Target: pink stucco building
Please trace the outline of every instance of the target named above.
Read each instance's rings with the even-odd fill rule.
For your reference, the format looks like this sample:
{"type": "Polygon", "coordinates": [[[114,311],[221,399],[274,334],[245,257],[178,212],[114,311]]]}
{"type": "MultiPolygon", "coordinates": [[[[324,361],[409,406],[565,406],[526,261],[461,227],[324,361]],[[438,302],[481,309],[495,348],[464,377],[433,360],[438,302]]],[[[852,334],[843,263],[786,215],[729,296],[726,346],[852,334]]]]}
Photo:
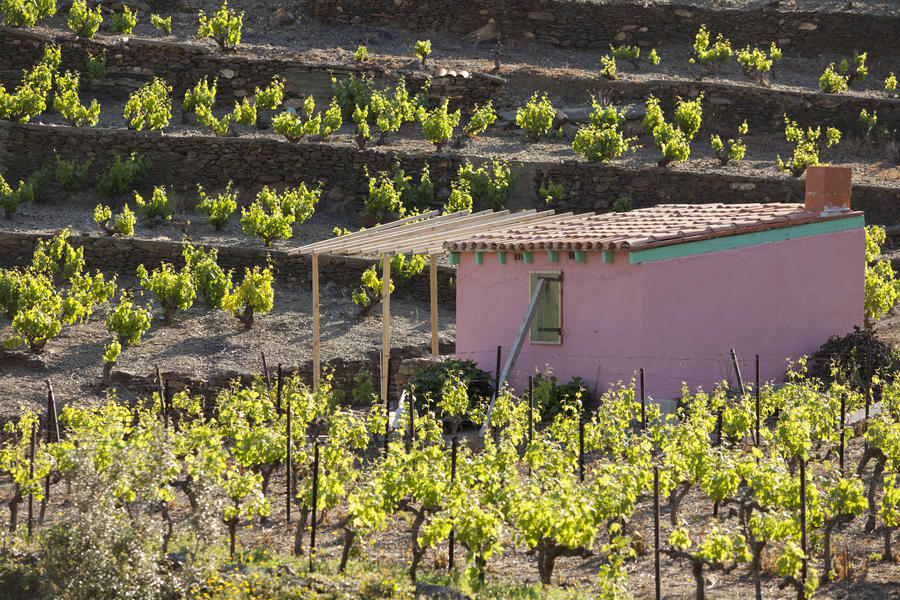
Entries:
{"type": "Polygon", "coordinates": [[[645,369],[647,394],[658,399],[679,398],[682,384],[709,389],[723,379],[733,379],[729,351],[732,347],[743,360],[744,379],[753,381],[752,357],[760,355],[762,380],[782,380],[786,358],[812,354],[831,334],[845,334],[863,321],[865,232],[863,214],[849,209],[849,168],[830,174],[846,181],[847,194],[822,194],[807,186],[807,205],[794,204],[663,205],[624,213],[593,215],[477,235],[447,244],[457,268],[456,355],[474,359],[482,368],[493,372],[497,346],[503,346],[503,362],[524,321],[538,277],[548,279],[508,382],[519,392],[527,387],[527,376],[548,365],[562,382],[579,375],[596,394],[619,380],[627,382],[640,367],[645,369]]]}

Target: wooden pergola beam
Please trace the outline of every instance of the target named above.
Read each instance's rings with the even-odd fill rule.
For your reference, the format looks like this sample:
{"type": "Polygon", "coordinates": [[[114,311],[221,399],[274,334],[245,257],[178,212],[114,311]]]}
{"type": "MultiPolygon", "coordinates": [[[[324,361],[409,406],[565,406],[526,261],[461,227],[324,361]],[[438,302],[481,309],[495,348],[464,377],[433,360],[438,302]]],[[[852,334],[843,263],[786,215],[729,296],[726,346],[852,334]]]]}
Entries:
{"type": "Polygon", "coordinates": [[[382,346],[381,369],[381,396],[382,402],[386,402],[388,398],[389,380],[389,363],[391,343],[390,340],[390,284],[391,280],[390,267],[390,254],[384,254],[382,258],[383,281],[382,314],[382,346]]]}
{"type": "MultiPolygon", "coordinates": [[[[434,210],[391,222],[341,236],[324,240],[288,250],[286,255],[310,254],[315,251],[320,254],[335,253],[324,251],[333,247],[339,247],[345,244],[347,240],[352,239],[357,240],[384,233],[390,230],[415,222],[425,220],[430,220],[437,217],[439,211],[434,210]]],[[[452,215],[466,214],[470,211],[460,211],[457,213],[452,213],[452,215]]]]}

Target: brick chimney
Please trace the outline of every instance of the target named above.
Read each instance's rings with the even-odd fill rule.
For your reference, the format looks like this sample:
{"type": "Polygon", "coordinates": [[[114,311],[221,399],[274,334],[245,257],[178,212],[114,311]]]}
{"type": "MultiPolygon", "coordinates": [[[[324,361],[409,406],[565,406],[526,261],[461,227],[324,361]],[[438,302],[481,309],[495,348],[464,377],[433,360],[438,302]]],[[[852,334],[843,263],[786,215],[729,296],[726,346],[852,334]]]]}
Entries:
{"type": "Polygon", "coordinates": [[[826,210],[843,209],[850,209],[851,185],[851,168],[835,166],[808,166],[806,173],[805,210],[821,212],[826,210]]]}

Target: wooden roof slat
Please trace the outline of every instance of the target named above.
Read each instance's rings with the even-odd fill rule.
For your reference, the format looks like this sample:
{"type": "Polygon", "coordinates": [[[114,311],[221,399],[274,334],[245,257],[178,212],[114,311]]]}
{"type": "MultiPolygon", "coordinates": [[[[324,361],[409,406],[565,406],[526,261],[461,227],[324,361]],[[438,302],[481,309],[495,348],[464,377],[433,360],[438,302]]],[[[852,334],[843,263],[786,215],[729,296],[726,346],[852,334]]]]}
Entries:
{"type": "Polygon", "coordinates": [[[389,231],[381,235],[361,239],[354,243],[349,243],[340,247],[338,251],[343,254],[359,254],[358,249],[409,237],[425,232],[443,231],[463,223],[478,222],[488,219],[498,214],[505,214],[509,212],[494,213],[489,210],[473,214],[469,214],[465,211],[437,217],[389,231]]]}
{"type": "Polygon", "coordinates": [[[484,223],[477,223],[447,231],[443,230],[431,235],[406,238],[402,240],[402,245],[394,244],[392,248],[382,247],[365,249],[379,253],[391,252],[409,254],[409,248],[429,245],[433,242],[442,242],[447,240],[448,236],[471,235],[497,228],[506,229],[520,223],[524,225],[549,216],[553,214],[553,210],[537,213],[534,209],[510,215],[484,223]]]}
{"type": "Polygon", "coordinates": [[[399,244],[408,245],[409,240],[436,236],[445,239],[449,235],[455,235],[461,231],[482,231],[485,227],[489,228],[494,224],[500,222],[507,222],[517,218],[521,215],[536,213],[534,209],[513,214],[508,210],[489,213],[476,218],[461,219],[425,233],[421,230],[412,230],[400,231],[386,239],[370,242],[348,251],[348,255],[361,255],[391,253],[398,253],[393,249],[399,244]]]}
{"type": "MultiPolygon", "coordinates": [[[[440,211],[434,210],[428,212],[415,215],[398,220],[383,224],[361,231],[354,232],[346,235],[319,241],[296,248],[291,249],[287,251],[287,255],[308,254],[326,248],[333,246],[340,246],[344,240],[340,238],[350,238],[354,236],[357,240],[362,237],[384,233],[392,229],[411,223],[424,220],[430,220],[437,217],[440,211]]],[[[470,212],[467,210],[442,216],[466,215],[470,212]]]]}

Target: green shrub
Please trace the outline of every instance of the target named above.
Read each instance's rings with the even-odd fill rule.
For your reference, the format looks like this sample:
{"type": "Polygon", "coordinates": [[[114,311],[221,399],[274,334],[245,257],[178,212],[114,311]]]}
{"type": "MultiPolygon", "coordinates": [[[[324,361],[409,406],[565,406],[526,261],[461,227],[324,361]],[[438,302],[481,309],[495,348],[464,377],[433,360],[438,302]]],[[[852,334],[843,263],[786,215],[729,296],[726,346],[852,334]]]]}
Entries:
{"type": "Polygon", "coordinates": [[[382,92],[377,91],[372,94],[370,102],[369,109],[370,114],[375,117],[376,125],[380,128],[381,132],[376,144],[381,145],[385,143],[388,133],[400,131],[399,130],[403,123],[403,107],[388,97],[382,92]]]}
{"type": "Polygon", "coordinates": [[[35,25],[39,19],[51,17],[55,15],[56,11],[56,0],[2,0],[0,3],[0,11],[3,15],[3,24],[12,27],[31,27],[35,25]]]}
{"type": "Polygon", "coordinates": [[[534,400],[534,408],[539,413],[541,422],[551,422],[559,413],[567,413],[571,416],[581,414],[584,406],[590,399],[585,383],[580,377],[573,377],[567,384],[558,384],[558,378],[549,372],[543,373],[537,372],[533,378],[534,400]]]}
{"type": "Polygon", "coordinates": [[[600,76],[609,80],[615,80],[618,78],[616,61],[614,57],[607,55],[603,55],[600,60],[601,64],[600,72],[600,76]]]}
{"type": "Polygon", "coordinates": [[[94,216],[94,222],[108,235],[122,235],[126,237],[131,237],[134,232],[134,227],[136,223],[136,218],[126,203],[119,215],[114,216],[110,207],[99,204],[95,207],[94,216]]]}
{"type": "Polygon", "coordinates": [[[146,128],[152,130],[162,129],[168,125],[171,118],[172,105],[171,96],[172,88],[163,80],[155,77],[152,82],[148,83],[130,96],[124,111],[124,117],[129,124],[128,128],[140,131],[146,128]]]}
{"type": "Polygon", "coordinates": [[[431,364],[419,370],[410,378],[409,385],[414,391],[416,399],[416,408],[418,412],[433,411],[438,418],[445,417],[440,402],[444,389],[445,383],[455,375],[465,386],[469,406],[478,409],[485,410],[493,394],[493,378],[491,374],[477,367],[471,359],[449,359],[431,364]]]}
{"type": "Polygon", "coordinates": [[[562,200],[565,194],[565,187],[561,184],[555,183],[549,179],[546,183],[542,183],[539,188],[539,192],[544,198],[547,203],[554,201],[558,202],[562,200]]]}
{"type": "Polygon", "coordinates": [[[235,107],[232,113],[233,121],[237,122],[243,125],[250,126],[255,124],[257,119],[257,110],[255,105],[250,103],[248,99],[244,98],[241,102],[235,102],[235,107]]]}
{"type": "Polygon", "coordinates": [[[159,31],[168,35],[172,35],[172,17],[170,16],[164,19],[157,14],[153,13],[150,17],[150,21],[152,26],[159,31]]]}
{"type": "Polygon", "coordinates": [[[7,219],[12,217],[18,209],[21,204],[32,201],[34,197],[34,188],[27,182],[20,181],[18,189],[14,190],[5,180],[0,174],[0,208],[4,209],[4,214],[7,219]]]}
{"type": "Polygon", "coordinates": [[[866,130],[866,136],[869,136],[876,127],[877,123],[877,111],[873,110],[870,115],[866,109],[862,109],[859,115],[859,121],[865,126],[866,130]]]}
{"type": "Polygon", "coordinates": [[[292,217],[294,223],[301,224],[313,216],[317,204],[321,195],[321,188],[308,189],[304,182],[294,189],[287,188],[280,195],[266,186],[256,195],[256,201],[260,202],[270,210],[277,208],[284,215],[292,217]]]}
{"type": "Polygon", "coordinates": [[[632,210],[632,204],[631,199],[627,196],[623,195],[613,202],[610,208],[614,212],[627,212],[632,210]]]}
{"type": "Polygon", "coordinates": [[[352,72],[348,79],[344,81],[339,81],[332,75],[331,82],[333,95],[341,109],[342,117],[345,120],[350,120],[357,107],[368,107],[374,89],[374,77],[362,75],[358,78],[352,72]]]}
{"type": "Polygon", "coordinates": [[[426,210],[434,198],[434,187],[427,164],[422,167],[419,184],[412,184],[412,177],[406,174],[397,161],[390,172],[379,172],[375,178],[366,174],[369,179],[369,192],[364,205],[366,212],[380,221],[391,218],[401,217],[410,212],[414,213],[426,210]]]}
{"type": "Polygon", "coordinates": [[[54,237],[48,240],[39,240],[33,254],[31,268],[34,273],[41,274],[51,278],[56,285],[60,284],[82,274],[84,266],[84,249],[80,247],[76,249],[67,241],[71,233],[67,227],[54,237]]]}
{"type": "Polygon", "coordinates": [[[59,46],[50,44],[45,47],[41,61],[30,70],[24,71],[22,80],[15,93],[9,94],[1,83],[0,86],[0,119],[15,120],[22,122],[28,122],[31,117],[39,115],[46,109],[47,96],[52,88],[52,83],[61,60],[61,54],[59,46]]]}
{"type": "Polygon", "coordinates": [[[547,98],[546,94],[541,94],[540,99],[537,92],[535,92],[524,108],[520,107],[516,113],[516,125],[527,132],[532,139],[537,139],[546,134],[551,130],[554,118],[556,113],[551,103],[547,98]]]}
{"type": "Polygon", "coordinates": [[[367,120],[368,118],[368,106],[362,108],[358,105],[351,116],[356,125],[355,138],[358,148],[361,150],[365,149],[366,143],[372,138],[367,120]]]}
{"type": "Polygon", "coordinates": [[[270,246],[275,239],[289,239],[292,235],[293,216],[283,214],[280,205],[268,208],[261,202],[257,200],[247,208],[242,208],[240,223],[243,231],[262,240],[265,246],[270,246]]]}
{"type": "Polygon", "coordinates": [[[682,100],[682,97],[677,97],[675,112],[675,120],[679,128],[686,138],[690,141],[699,129],[702,122],[702,101],[704,94],[702,91],[695,100],[689,101],[682,100]]]}
{"type": "Polygon", "coordinates": [[[98,189],[103,196],[110,197],[129,191],[133,183],[146,175],[152,163],[149,159],[132,152],[124,161],[117,152],[112,164],[101,174],[98,180],[98,189]]]}
{"type": "Polygon", "coordinates": [[[360,44],[354,54],[354,59],[358,62],[364,62],[368,57],[368,52],[366,46],[360,44]]]}
{"type": "MultiPolygon", "coordinates": [[[[352,296],[353,301],[361,308],[361,314],[367,314],[371,307],[383,298],[383,279],[379,276],[376,266],[372,266],[361,275],[361,286],[355,290],[352,296]]],[[[391,255],[390,264],[390,291],[394,292],[394,284],[407,280],[423,271],[426,263],[426,257],[422,255],[413,255],[408,259],[402,254],[391,255]]]]}
{"type": "Polygon", "coordinates": [[[468,182],[464,180],[456,180],[451,185],[451,192],[443,208],[443,214],[448,214],[460,211],[467,210],[471,211],[473,207],[473,199],[470,191],[468,182]]]}
{"type": "Polygon", "coordinates": [[[581,128],[577,132],[572,146],[574,152],[590,161],[608,162],[632,148],[632,143],[637,138],[625,138],[623,134],[625,121],[624,113],[618,113],[613,106],[601,107],[595,99],[592,99],[593,110],[590,116],[590,126],[581,128]]]}
{"type": "Polygon", "coordinates": [[[825,72],[820,77],[819,82],[819,86],[821,90],[827,93],[839,93],[847,89],[847,79],[843,76],[834,70],[834,63],[830,63],[826,68],[825,72]]]}
{"type": "Polygon", "coordinates": [[[483,106],[475,105],[471,116],[467,124],[463,129],[468,137],[473,138],[486,130],[489,126],[495,122],[497,117],[491,99],[487,104],[483,106]]]}
{"type": "Polygon", "coordinates": [[[646,102],[646,107],[645,116],[642,122],[642,129],[645,135],[652,135],[654,129],[665,122],[664,115],[660,105],[659,100],[650,94],[646,102]]]}
{"type": "Polygon", "coordinates": [[[848,86],[854,81],[864,81],[868,75],[868,69],[866,65],[867,53],[860,53],[854,50],[854,57],[852,67],[844,58],[839,64],[838,70],[841,75],[846,77],[848,86]]]}
{"type": "Polygon", "coordinates": [[[149,329],[152,321],[149,306],[145,308],[134,304],[130,296],[123,292],[117,306],[108,313],[105,323],[108,332],[112,335],[116,336],[116,340],[121,344],[133,345],[138,343],[142,337],[149,329]]]}
{"type": "Polygon", "coordinates": [[[135,192],[135,200],[138,214],[143,218],[147,220],[170,220],[175,211],[167,196],[165,186],[155,186],[150,200],[145,202],[143,198],[139,193],[135,192]]]}
{"type": "Polygon", "coordinates": [[[65,74],[56,77],[56,84],[57,88],[54,101],[54,109],[59,112],[62,118],[72,126],[79,127],[84,125],[95,126],[99,119],[100,106],[96,99],[91,102],[90,106],[86,107],[80,103],[78,92],[80,76],[67,71],[65,74]]]}
{"type": "Polygon", "coordinates": [[[129,34],[132,33],[137,21],[136,11],[131,11],[127,6],[123,4],[123,13],[114,13],[110,19],[110,30],[114,32],[129,34]]]}
{"type": "MultiPolygon", "coordinates": [[[[336,115],[339,122],[336,127],[340,128],[340,111],[333,102],[324,118],[321,113],[315,113],[315,102],[313,96],[309,96],[304,100],[303,113],[303,118],[291,108],[276,116],[273,122],[273,127],[276,133],[283,135],[291,142],[299,142],[303,137],[318,135],[322,130],[323,119],[328,121],[329,129],[334,125],[331,121],[336,115]]],[[[322,137],[332,132],[328,131],[322,137]]]]}
{"type": "MultiPolygon", "coordinates": [[[[780,171],[790,171],[794,177],[800,177],[808,166],[814,166],[819,164],[819,153],[821,149],[821,128],[809,128],[804,132],[795,121],[791,121],[785,113],[785,136],[788,141],[795,142],[796,146],[790,163],[784,163],[778,154],[777,159],[777,164],[780,171]]],[[[841,133],[838,129],[827,126],[825,140],[826,147],[832,147],[840,141],[841,133]]]]}
{"type": "Polygon", "coordinates": [[[653,66],[656,66],[660,64],[660,58],[656,50],[657,49],[651,49],[647,59],[648,63],[653,66]]]}
{"type": "Polygon", "coordinates": [[[426,65],[426,59],[432,52],[430,40],[420,40],[415,43],[414,50],[415,55],[421,60],[422,65],[426,65]]]}
{"type": "Polygon", "coordinates": [[[745,75],[761,84],[766,84],[768,75],[774,63],[780,60],[782,56],[781,50],[772,41],[767,58],[765,51],[755,47],[752,49],[748,46],[738,52],[737,59],[745,75]]]}
{"type": "Polygon", "coordinates": [[[445,99],[442,105],[430,111],[423,111],[421,119],[423,133],[427,140],[435,145],[436,151],[440,151],[445,144],[452,137],[453,129],[458,126],[460,119],[460,110],[458,109],[452,113],[448,112],[449,99],[445,99]]]}
{"type": "Polygon", "coordinates": [[[710,49],[710,38],[706,25],[702,25],[695,37],[694,47],[694,57],[691,62],[695,61],[705,64],[716,62],[725,63],[729,61],[732,55],[732,51],[730,41],[723,38],[722,34],[717,34],[715,43],[710,49]]]}
{"type": "Polygon", "coordinates": [[[826,382],[833,381],[832,369],[836,368],[838,377],[846,378],[850,386],[861,391],[869,386],[871,375],[889,383],[895,381],[900,370],[900,355],[892,344],[878,338],[875,332],[869,328],[854,327],[853,331],[843,336],[833,335],[809,358],[809,376],[818,378],[826,382]]]}
{"type": "Polygon", "coordinates": [[[225,190],[213,197],[207,196],[203,187],[198,184],[199,203],[196,206],[196,212],[207,215],[207,223],[211,225],[217,230],[222,230],[229,222],[231,215],[237,210],[237,192],[232,191],[232,182],[230,179],[225,190]]]}
{"type": "Polygon", "coordinates": [[[100,80],[104,79],[107,73],[106,66],[106,58],[105,54],[96,55],[90,54],[86,64],[86,67],[88,75],[91,79],[100,80]]]}
{"type": "Polygon", "coordinates": [[[47,342],[59,334],[62,324],[58,318],[56,310],[45,310],[45,302],[20,312],[13,318],[12,323],[13,336],[4,341],[3,347],[14,348],[23,344],[28,346],[30,350],[38,352],[44,348],[47,342]]]}
{"type": "Polygon", "coordinates": [[[322,116],[321,120],[320,139],[323,139],[332,133],[340,129],[342,125],[342,111],[336,99],[332,98],[328,108],[322,116]]]}
{"type": "Polygon", "coordinates": [[[182,253],[186,264],[186,268],[190,270],[193,284],[198,296],[203,300],[207,308],[214,309],[222,308],[226,297],[232,290],[232,272],[226,272],[217,264],[217,250],[213,248],[206,250],[202,248],[196,248],[185,240],[182,253]]]}
{"type": "Polygon", "coordinates": [[[227,7],[226,0],[210,20],[201,9],[198,17],[199,25],[197,34],[199,38],[210,37],[219,45],[222,50],[233,50],[239,45],[241,38],[242,21],[244,13],[238,14],[227,7]]]}
{"type": "Polygon", "coordinates": [[[655,144],[661,148],[664,157],[658,162],[659,166],[667,166],[670,162],[687,160],[690,155],[690,142],[702,123],[702,104],[703,92],[694,101],[684,101],[679,97],[676,104],[675,115],[677,127],[665,122],[664,116],[657,99],[651,95],[647,101],[645,118],[642,123],[643,132],[652,134],[655,144]]]}
{"type": "Polygon", "coordinates": [[[256,87],[254,91],[254,103],[257,109],[276,110],[280,107],[283,100],[284,86],[284,80],[276,75],[267,87],[263,89],[256,87]]]}
{"type": "Polygon", "coordinates": [[[494,159],[489,163],[484,163],[476,169],[467,159],[460,167],[457,174],[457,181],[465,182],[474,204],[481,206],[487,206],[495,210],[501,209],[508,196],[515,178],[511,171],[509,164],[494,159]]]}
{"type": "Polygon", "coordinates": [[[629,61],[635,69],[639,69],[640,48],[638,46],[623,45],[616,47],[610,46],[610,53],[614,60],[629,61]]]}
{"type": "Polygon", "coordinates": [[[897,280],[890,261],[881,259],[882,247],[886,238],[886,232],[882,226],[867,226],[866,231],[866,242],[865,255],[866,259],[864,307],[865,313],[865,326],[870,327],[891,310],[900,297],[900,281],[897,280]]]}
{"type": "Polygon", "coordinates": [[[137,275],[143,288],[151,292],[161,305],[166,326],[171,324],[173,315],[176,310],[187,310],[192,306],[196,293],[190,269],[186,266],[177,273],[170,263],[162,263],[158,269],[148,272],[144,265],[139,265],[137,269],[137,275]]]}
{"type": "Polygon", "coordinates": [[[211,109],[215,101],[217,89],[217,77],[210,86],[206,76],[192,88],[186,91],[184,97],[182,104],[183,113],[196,112],[199,107],[204,107],[207,109],[211,109]]]}
{"type": "MultiPolygon", "coordinates": [[[[731,159],[736,162],[741,160],[745,157],[746,147],[741,138],[732,139],[728,139],[727,144],[727,150],[725,144],[718,135],[711,135],[711,144],[721,165],[725,167],[731,159]]],[[[749,128],[746,119],[738,129],[739,135],[747,135],[749,128]]]]}
{"type": "Polygon", "coordinates": [[[223,303],[224,308],[235,316],[248,328],[252,327],[255,314],[263,314],[269,312],[273,306],[274,295],[273,288],[273,276],[271,268],[262,269],[258,265],[251,269],[245,269],[244,277],[240,285],[235,288],[234,292],[227,295],[223,303]]]}
{"type": "Polygon", "coordinates": [[[68,161],[60,158],[58,154],[55,154],[56,163],[55,174],[55,178],[67,191],[77,191],[83,189],[89,168],[92,163],[92,159],[79,162],[75,160],[68,161]]]}
{"type": "Polygon", "coordinates": [[[884,85],[886,93],[895,97],[898,95],[894,93],[897,88],[897,79],[894,73],[892,71],[885,79],[884,85]]]}
{"type": "Polygon", "coordinates": [[[102,21],[101,6],[98,5],[94,10],[89,9],[86,4],[85,0],[73,0],[67,23],[70,30],[80,37],[92,39],[99,27],[102,21]]]}

